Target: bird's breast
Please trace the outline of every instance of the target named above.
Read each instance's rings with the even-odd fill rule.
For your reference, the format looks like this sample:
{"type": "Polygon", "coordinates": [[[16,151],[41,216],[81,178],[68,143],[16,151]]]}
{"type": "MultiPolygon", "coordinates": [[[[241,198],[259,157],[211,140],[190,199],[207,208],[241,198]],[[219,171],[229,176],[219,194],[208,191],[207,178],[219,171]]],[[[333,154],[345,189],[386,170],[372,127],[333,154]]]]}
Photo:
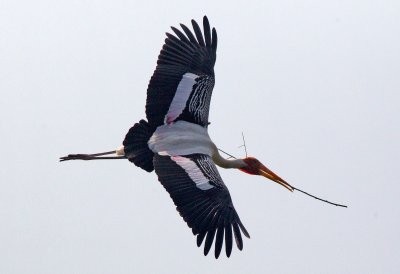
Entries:
{"type": "Polygon", "coordinates": [[[166,124],[158,127],[149,140],[148,143],[150,150],[161,155],[170,155],[170,156],[194,154],[198,153],[212,156],[214,145],[209,136],[206,128],[202,127],[202,126],[184,121],[178,121],[171,124],[166,124]]]}

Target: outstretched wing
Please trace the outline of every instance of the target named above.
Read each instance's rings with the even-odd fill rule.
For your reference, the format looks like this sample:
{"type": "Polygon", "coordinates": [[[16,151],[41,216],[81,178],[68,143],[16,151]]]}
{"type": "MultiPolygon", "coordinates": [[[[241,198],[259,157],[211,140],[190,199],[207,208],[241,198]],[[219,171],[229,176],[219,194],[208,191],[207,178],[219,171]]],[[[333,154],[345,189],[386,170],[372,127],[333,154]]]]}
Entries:
{"type": "Polygon", "coordinates": [[[200,246],[205,238],[204,251],[204,255],[207,255],[211,247],[215,236],[215,257],[218,258],[220,254],[225,236],[225,248],[227,256],[230,256],[232,249],[232,241],[234,236],[237,246],[241,251],[243,247],[241,232],[247,237],[250,237],[242,223],[233,205],[228,189],[224,184],[210,156],[202,154],[193,154],[185,156],[163,156],[156,154],[153,161],[155,169],[159,180],[169,193],[175,204],[180,214],[192,230],[193,234],[197,236],[197,245],[200,246]]]}
{"type": "Polygon", "coordinates": [[[147,93],[146,111],[147,119],[150,125],[155,128],[165,123],[171,123],[178,120],[183,120],[201,125],[206,127],[208,123],[209,106],[214,85],[214,65],[216,60],[217,38],[216,30],[213,28],[211,33],[209,22],[206,16],[203,19],[203,24],[204,36],[198,24],[193,20],[191,20],[194,31],[194,35],[185,25],[181,24],[182,32],[176,28],[172,27],[174,34],[166,33],[167,37],[158,58],[157,66],[149,83],[147,93]]]}

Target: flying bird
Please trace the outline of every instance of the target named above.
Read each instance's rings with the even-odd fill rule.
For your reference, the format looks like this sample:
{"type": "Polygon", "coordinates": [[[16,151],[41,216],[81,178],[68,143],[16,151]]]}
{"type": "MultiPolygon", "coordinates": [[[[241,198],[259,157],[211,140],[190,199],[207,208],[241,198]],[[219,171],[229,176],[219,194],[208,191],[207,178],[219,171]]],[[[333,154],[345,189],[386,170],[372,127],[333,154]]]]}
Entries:
{"type": "Polygon", "coordinates": [[[187,26],[180,24],[182,30],[171,26],[174,34],[168,33],[158,58],[157,65],[148,85],[146,107],[146,120],[141,120],[128,131],[121,147],[115,150],[96,154],[72,154],[60,158],[61,161],[72,160],[126,159],[148,172],[155,171],[159,180],[171,197],[179,213],[197,238],[197,245],[200,247],[204,241],[204,255],[208,254],[214,241],[215,243],[215,258],[219,257],[224,241],[227,258],[231,255],[234,239],[239,250],[243,248],[242,234],[250,239],[250,236],[240,219],[233,205],[230,194],[219,173],[217,167],[238,169],[248,174],[264,176],[293,192],[294,188],[252,156],[241,159],[226,159],[220,155],[217,147],[211,139],[208,133],[210,100],[215,82],[214,66],[216,61],[217,35],[215,28],[211,29],[208,19],[204,16],[202,30],[196,21],[192,20],[193,33],[187,26]]]}

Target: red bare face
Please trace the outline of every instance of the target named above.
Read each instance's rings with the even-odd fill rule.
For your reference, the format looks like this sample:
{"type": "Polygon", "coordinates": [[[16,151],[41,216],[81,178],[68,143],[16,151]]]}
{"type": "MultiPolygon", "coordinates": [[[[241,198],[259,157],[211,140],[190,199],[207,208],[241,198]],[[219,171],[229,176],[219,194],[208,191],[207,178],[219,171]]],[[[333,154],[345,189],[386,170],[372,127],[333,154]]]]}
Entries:
{"type": "Polygon", "coordinates": [[[247,164],[247,167],[241,168],[240,170],[248,174],[255,175],[260,175],[260,167],[263,166],[260,161],[253,157],[247,157],[242,160],[247,164]]]}
{"type": "Polygon", "coordinates": [[[293,191],[293,187],[270,170],[261,163],[260,161],[253,157],[247,157],[242,160],[248,165],[246,167],[242,168],[240,168],[240,170],[248,174],[255,175],[260,175],[265,177],[283,186],[288,189],[288,190],[293,191]]]}

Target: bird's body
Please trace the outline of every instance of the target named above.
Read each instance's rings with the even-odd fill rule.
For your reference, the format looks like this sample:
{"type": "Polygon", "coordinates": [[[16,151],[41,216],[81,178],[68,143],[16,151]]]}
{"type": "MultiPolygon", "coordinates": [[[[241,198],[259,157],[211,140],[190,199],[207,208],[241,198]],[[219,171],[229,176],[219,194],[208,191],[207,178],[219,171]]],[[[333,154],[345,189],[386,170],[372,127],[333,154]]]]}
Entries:
{"type": "Polygon", "coordinates": [[[161,155],[187,155],[197,153],[206,154],[204,155],[212,156],[216,151],[214,143],[210,139],[207,129],[199,125],[183,121],[177,121],[177,122],[160,126],[156,130],[150,138],[148,142],[148,146],[154,153],[158,153],[161,155]]]}
{"type": "Polygon", "coordinates": [[[167,33],[167,38],[158,58],[156,70],[151,78],[147,91],[146,112],[147,119],[135,124],[126,135],[121,148],[114,151],[97,154],[78,154],[62,157],[61,160],[89,160],[96,159],[125,158],[148,172],[155,170],[159,180],[171,196],[180,214],[197,237],[197,243],[199,247],[205,239],[204,254],[207,255],[215,238],[215,258],[219,257],[224,240],[227,257],[231,255],[233,238],[240,250],[244,247],[241,234],[250,237],[234,207],[228,190],[215,165],[225,168],[236,168],[250,174],[261,175],[276,182],[293,191],[291,186],[252,157],[241,159],[225,159],[219,153],[217,147],[212,141],[207,131],[210,102],[215,81],[214,66],[216,58],[217,36],[215,29],[211,30],[207,17],[203,17],[203,33],[196,22],[192,20],[194,35],[186,26],[181,24],[184,33],[172,26],[175,35],[167,33]],[[98,157],[116,152],[116,157],[98,157]]]}

